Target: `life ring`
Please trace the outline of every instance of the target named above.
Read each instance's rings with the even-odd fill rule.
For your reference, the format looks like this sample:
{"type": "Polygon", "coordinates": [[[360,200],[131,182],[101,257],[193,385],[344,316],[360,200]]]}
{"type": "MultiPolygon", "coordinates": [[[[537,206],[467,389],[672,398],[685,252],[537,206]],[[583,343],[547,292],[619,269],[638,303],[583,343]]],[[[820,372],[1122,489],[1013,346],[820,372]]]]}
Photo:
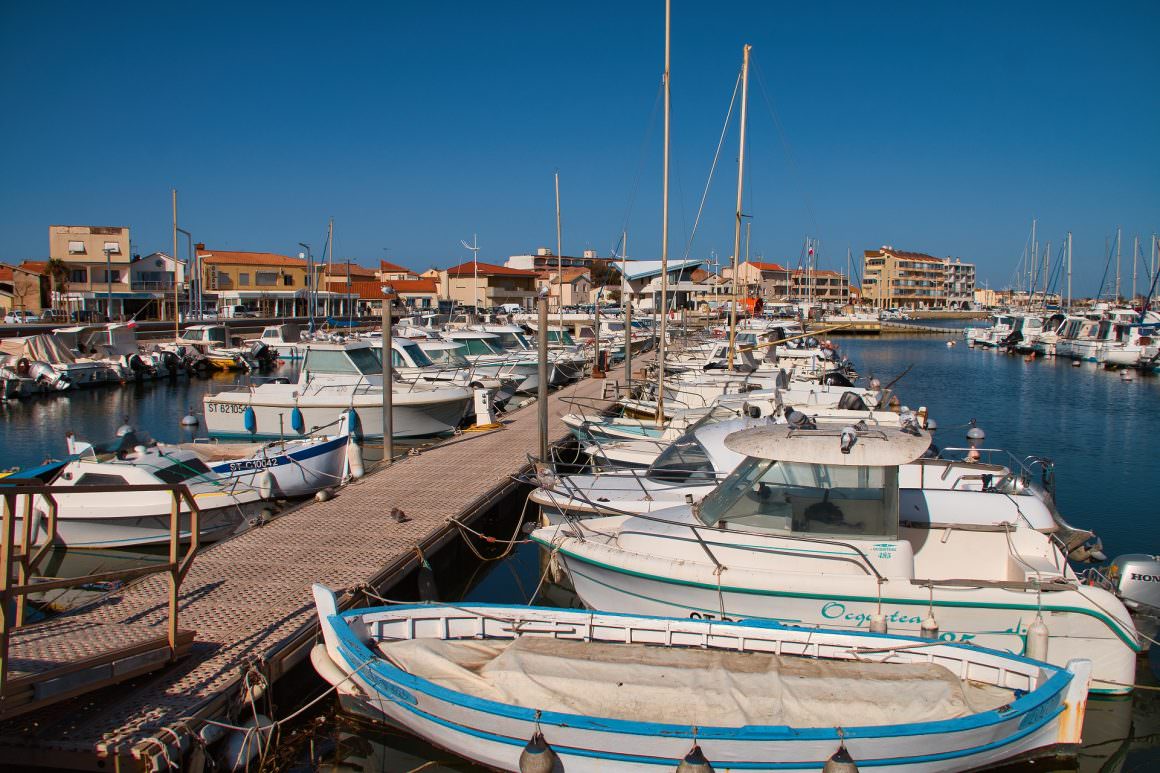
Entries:
{"type": "Polygon", "coordinates": [[[1152,338],[1149,336],[1142,336],[1138,339],[1140,344],[1146,346],[1152,344],[1152,338]]]}
{"type": "Polygon", "coordinates": [[[29,374],[31,363],[27,357],[21,357],[17,364],[17,372],[22,376],[26,376],[29,374]]]}

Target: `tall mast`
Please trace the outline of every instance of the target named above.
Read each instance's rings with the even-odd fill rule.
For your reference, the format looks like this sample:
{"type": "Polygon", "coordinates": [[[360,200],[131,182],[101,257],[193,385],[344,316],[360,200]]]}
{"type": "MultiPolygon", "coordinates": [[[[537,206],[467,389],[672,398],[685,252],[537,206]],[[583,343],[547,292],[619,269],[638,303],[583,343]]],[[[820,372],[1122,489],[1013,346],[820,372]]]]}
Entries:
{"type": "Polygon", "coordinates": [[[738,162],[738,176],[736,196],[735,227],[732,261],[732,299],[730,315],[729,344],[727,356],[727,368],[732,372],[734,365],[734,348],[736,336],[737,308],[739,301],[738,282],[741,226],[743,215],[742,208],[747,115],[747,91],[749,60],[751,45],[747,44],[743,46],[742,87],[742,95],[740,113],[740,132],[738,162]]]}
{"type": "MultiPolygon", "coordinates": [[[[557,234],[557,293],[558,315],[561,331],[563,330],[562,291],[562,236],[560,206],[559,179],[558,169],[555,173],[556,226],[557,234]]],[[[544,331],[544,336],[548,335],[547,331],[544,331]]],[[[562,342],[562,331],[561,333],[561,344],[562,342]]]]}
{"type": "Polygon", "coordinates": [[[1072,305],[1072,232],[1067,232],[1067,312],[1070,313],[1072,305]]]}
{"type": "Polygon", "coordinates": [[[1033,291],[1033,282],[1032,278],[1034,269],[1034,265],[1037,259],[1038,250],[1037,233],[1037,218],[1033,218],[1032,235],[1032,241],[1030,253],[1031,259],[1027,267],[1028,281],[1028,294],[1027,299],[1029,308],[1031,294],[1033,291]]]}
{"type": "Polygon", "coordinates": [[[1116,249],[1116,264],[1115,287],[1115,296],[1114,303],[1118,304],[1120,299],[1121,287],[1121,228],[1117,226],[1116,249]]]}
{"type": "MultiPolygon", "coordinates": [[[[178,233],[177,192],[175,187],[172,191],[173,229],[172,235],[173,241],[174,289],[174,305],[173,314],[175,339],[180,338],[179,329],[179,292],[178,271],[178,233]]],[[[189,281],[190,268],[187,264],[187,281],[189,281]]],[[[189,258],[189,263],[194,262],[189,258]]]]}
{"type": "Polygon", "coordinates": [[[1135,235],[1133,243],[1132,279],[1132,291],[1130,305],[1134,302],[1136,296],[1137,266],[1139,258],[1139,240],[1138,235],[1135,235]]]}
{"type": "Polygon", "coordinates": [[[657,423],[663,423],[664,412],[665,362],[666,353],[668,284],[669,191],[670,124],[670,96],[671,0],[666,0],[665,9],[665,55],[663,80],[664,96],[664,128],[662,222],[661,275],[661,311],[658,348],[658,360],[659,366],[656,417],[657,423]]]}
{"type": "MultiPolygon", "coordinates": [[[[326,306],[328,317],[333,314],[331,297],[329,291],[329,278],[333,273],[334,240],[333,242],[334,223],[333,217],[330,217],[328,223],[328,236],[327,240],[328,244],[327,276],[326,291],[327,293],[326,306]]],[[[317,291],[317,282],[316,284],[316,293],[317,291]]]]}

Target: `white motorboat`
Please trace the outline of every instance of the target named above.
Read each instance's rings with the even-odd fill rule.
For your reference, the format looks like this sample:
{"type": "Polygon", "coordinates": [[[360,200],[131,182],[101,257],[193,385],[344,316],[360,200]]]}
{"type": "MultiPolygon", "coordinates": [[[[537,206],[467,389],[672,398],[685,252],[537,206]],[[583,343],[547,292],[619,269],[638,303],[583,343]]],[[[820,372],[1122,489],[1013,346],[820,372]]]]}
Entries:
{"type": "Polygon", "coordinates": [[[1069,564],[1059,525],[1048,506],[1038,496],[1016,496],[1027,490],[1027,476],[1017,469],[996,479],[997,470],[962,471],[941,460],[918,462],[918,493],[900,497],[900,467],[909,467],[926,452],[931,438],[913,427],[799,429],[779,424],[737,432],[725,440],[728,447],[747,458],[697,506],[683,505],[645,515],[623,515],[575,521],[535,531],[531,537],[560,559],[583,602],[591,608],[638,614],[667,614],[724,619],[759,618],[853,630],[884,626],[907,635],[938,628],[938,637],[1023,653],[1031,640],[1045,643],[1045,659],[1057,664],[1082,656],[1093,660],[1094,690],[1121,694],[1131,691],[1140,643],[1131,617],[1115,594],[1083,583],[1069,564]]]}
{"type": "MultiPolygon", "coordinates": [[[[163,484],[183,484],[190,490],[200,513],[199,535],[202,542],[221,538],[237,528],[247,515],[259,509],[262,496],[258,488],[238,479],[214,474],[196,454],[179,448],[161,448],[139,433],[129,432],[106,444],[69,443],[74,453],[66,459],[15,474],[4,481],[14,483],[34,478],[48,485],[76,490],[53,495],[57,508],[57,532],[63,544],[74,549],[125,548],[169,543],[173,496],[167,491],[140,491],[133,487],[163,484]],[[115,491],[87,492],[91,486],[118,487],[115,491]]],[[[44,496],[34,496],[32,507],[36,522],[32,528],[35,544],[47,540],[47,515],[51,506],[44,496]]],[[[190,538],[189,504],[180,500],[179,533],[183,542],[190,538]]],[[[22,516],[25,506],[20,495],[15,512],[22,516]]],[[[17,536],[22,534],[22,517],[17,517],[17,536]]]]}
{"type": "Polygon", "coordinates": [[[1077,658],[1062,668],[1004,653],[964,645],[894,636],[811,629],[757,622],[715,622],[564,609],[473,604],[392,606],[339,612],[336,594],[318,583],[312,588],[324,639],[310,652],[313,665],[336,688],[343,706],[410,731],[433,744],[491,768],[512,771],[707,771],[856,770],[925,773],[984,769],[1008,759],[1075,754],[1080,739],[1091,663],[1077,658]]]}
{"type": "Polygon", "coordinates": [[[193,453],[216,474],[224,478],[238,481],[242,486],[257,489],[264,499],[310,496],[325,488],[341,486],[352,478],[361,477],[363,470],[360,453],[344,424],[340,424],[338,433],[327,436],[282,440],[265,443],[234,443],[200,442],[180,444],[176,447],[193,453]]]}
{"type": "Polygon", "coordinates": [[[264,327],[258,339],[248,339],[243,341],[243,346],[250,347],[258,343],[270,348],[280,360],[293,361],[302,359],[303,351],[299,345],[304,343],[299,326],[295,323],[283,323],[264,327]]]}
{"type": "Polygon", "coordinates": [[[63,391],[75,387],[87,387],[119,382],[119,375],[104,362],[76,355],[52,334],[40,334],[32,336],[8,338],[0,341],[0,365],[4,365],[21,377],[31,379],[38,391],[63,391]]]}
{"type": "MultiPolygon", "coordinates": [[[[444,340],[464,347],[462,354],[480,374],[498,378],[519,378],[517,389],[520,393],[533,394],[539,390],[539,361],[534,349],[529,355],[518,342],[524,341],[522,333],[512,330],[496,333],[465,329],[456,329],[443,332],[444,340]]],[[[550,361],[548,365],[548,377],[550,386],[565,383],[566,379],[558,373],[554,363],[550,361]]]]}
{"type": "MultiPolygon", "coordinates": [[[[359,418],[355,429],[367,438],[382,437],[382,418],[383,384],[381,359],[369,342],[353,342],[344,344],[312,343],[307,344],[297,383],[282,378],[247,388],[205,395],[204,410],[207,429],[213,436],[255,439],[275,439],[289,436],[327,433],[345,410],[353,409],[359,418]]],[[[471,390],[457,386],[422,381],[406,382],[396,381],[393,385],[393,436],[400,438],[435,436],[455,430],[464,419],[473,399],[471,390]]]]}

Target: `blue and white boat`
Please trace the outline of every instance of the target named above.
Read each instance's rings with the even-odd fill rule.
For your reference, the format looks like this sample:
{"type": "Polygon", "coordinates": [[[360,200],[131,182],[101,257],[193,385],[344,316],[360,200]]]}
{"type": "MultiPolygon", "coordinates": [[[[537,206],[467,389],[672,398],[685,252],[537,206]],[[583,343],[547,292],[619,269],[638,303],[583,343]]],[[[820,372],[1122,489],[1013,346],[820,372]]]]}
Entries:
{"type": "Polygon", "coordinates": [[[716,771],[820,770],[831,757],[881,771],[956,771],[981,769],[1010,759],[1073,755],[1080,740],[1091,663],[1080,658],[1060,667],[1004,653],[961,644],[879,634],[838,632],[759,622],[744,623],[624,615],[568,609],[477,604],[394,606],[339,612],[335,593],[317,583],[313,588],[324,639],[310,655],[318,672],[336,687],[346,707],[402,727],[438,746],[499,770],[672,771],[682,760],[707,761],[716,771]]]}

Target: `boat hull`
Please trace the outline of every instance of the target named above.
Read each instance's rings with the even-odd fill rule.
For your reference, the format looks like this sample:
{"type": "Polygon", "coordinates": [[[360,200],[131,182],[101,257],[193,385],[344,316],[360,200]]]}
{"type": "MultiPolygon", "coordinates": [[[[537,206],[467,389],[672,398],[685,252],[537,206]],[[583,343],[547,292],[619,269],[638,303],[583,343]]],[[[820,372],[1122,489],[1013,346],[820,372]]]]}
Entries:
{"type": "Polygon", "coordinates": [[[256,457],[209,463],[212,471],[245,487],[260,489],[263,485],[260,477],[269,472],[273,496],[284,497],[309,496],[324,488],[342,484],[349,436],[343,435],[318,443],[282,451],[275,445],[265,447],[256,457]]]}

